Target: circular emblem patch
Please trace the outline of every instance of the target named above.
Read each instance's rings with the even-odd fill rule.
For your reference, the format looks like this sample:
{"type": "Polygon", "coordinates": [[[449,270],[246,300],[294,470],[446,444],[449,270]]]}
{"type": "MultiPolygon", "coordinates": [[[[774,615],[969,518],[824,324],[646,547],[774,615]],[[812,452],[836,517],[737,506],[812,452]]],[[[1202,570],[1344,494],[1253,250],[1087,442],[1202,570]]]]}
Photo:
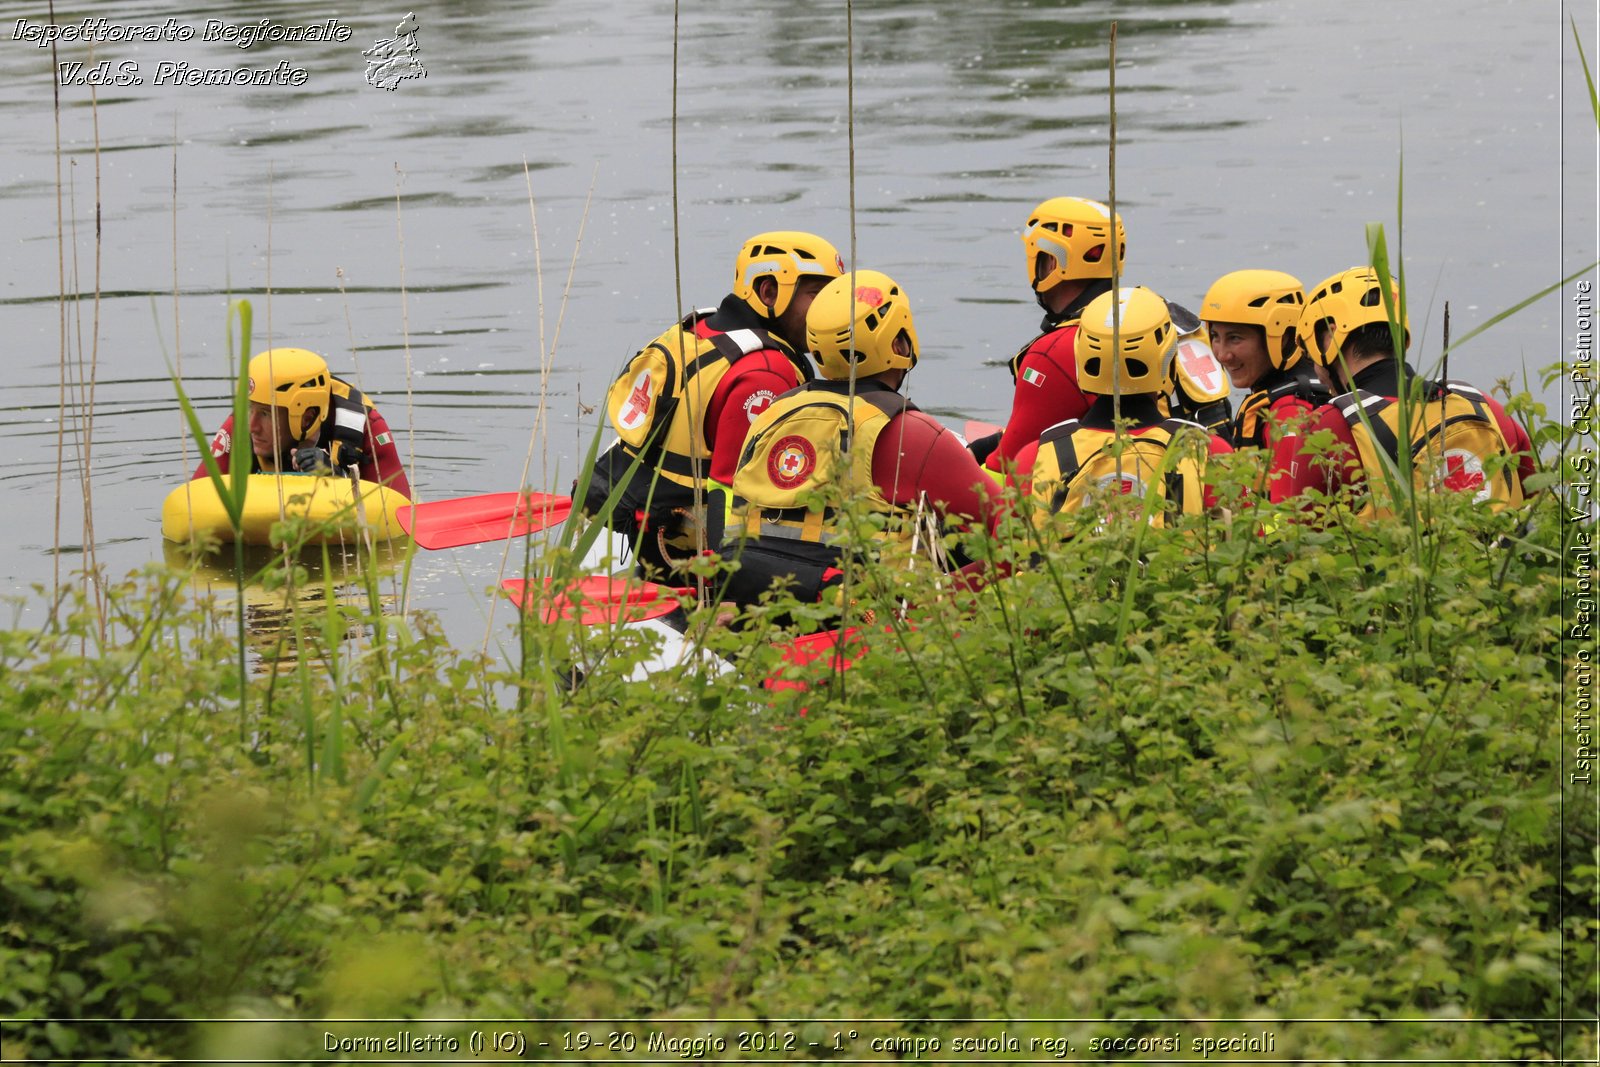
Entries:
{"type": "Polygon", "coordinates": [[[766,410],[775,398],[775,394],[770,390],[762,389],[751,394],[744,403],[743,408],[749,422],[753,424],[762,412],[766,410]]]}
{"type": "Polygon", "coordinates": [[[780,440],[769,454],[768,467],[769,479],[776,486],[784,490],[792,489],[804,483],[816,467],[816,451],[811,442],[803,436],[791,435],[780,440]]]}
{"type": "Polygon", "coordinates": [[[1144,496],[1144,483],[1132,474],[1124,472],[1120,475],[1114,473],[1101,477],[1096,484],[1096,488],[1099,493],[1107,495],[1114,494],[1144,496]]]}
{"type": "Polygon", "coordinates": [[[1468,450],[1452,449],[1445,452],[1442,465],[1436,477],[1439,484],[1451,491],[1474,493],[1474,502],[1481,503],[1488,500],[1491,494],[1486,482],[1484,469],[1480,458],[1468,450]]]}

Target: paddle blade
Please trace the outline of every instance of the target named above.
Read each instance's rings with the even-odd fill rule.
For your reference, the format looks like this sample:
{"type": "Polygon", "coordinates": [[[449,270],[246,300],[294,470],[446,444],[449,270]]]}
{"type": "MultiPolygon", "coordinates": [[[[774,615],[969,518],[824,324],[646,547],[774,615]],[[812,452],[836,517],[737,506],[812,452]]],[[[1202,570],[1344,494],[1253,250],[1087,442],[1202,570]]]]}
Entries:
{"type": "Polygon", "coordinates": [[[535,492],[490,494],[431,502],[400,508],[397,515],[400,525],[421,548],[441,549],[508,539],[547,528],[565,520],[573,508],[571,497],[535,492]]]}
{"type": "Polygon", "coordinates": [[[966,420],[964,427],[964,438],[969,442],[1003,431],[1004,427],[990,423],[977,420],[966,420]]]}
{"type": "Polygon", "coordinates": [[[842,630],[826,631],[798,638],[780,647],[783,663],[776,671],[764,680],[763,687],[769,690],[810,689],[810,683],[787,676],[796,673],[789,668],[803,667],[828,656],[827,668],[836,671],[847,669],[866,654],[866,648],[856,626],[842,630]]]}
{"type": "Polygon", "coordinates": [[[548,578],[533,582],[516,579],[506,580],[501,584],[524,611],[539,611],[542,621],[547,623],[562,619],[569,619],[587,625],[604,622],[636,622],[667,615],[680,606],[679,596],[693,596],[693,590],[663,586],[637,579],[624,579],[601,576],[587,576],[552,593],[552,580],[548,578]]]}

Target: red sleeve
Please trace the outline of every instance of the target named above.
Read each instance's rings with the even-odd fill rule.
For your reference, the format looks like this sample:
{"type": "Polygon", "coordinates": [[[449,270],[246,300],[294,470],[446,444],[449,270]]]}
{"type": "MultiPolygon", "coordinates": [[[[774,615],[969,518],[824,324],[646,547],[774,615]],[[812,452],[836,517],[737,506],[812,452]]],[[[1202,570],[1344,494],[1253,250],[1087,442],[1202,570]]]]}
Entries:
{"type": "Polygon", "coordinates": [[[1007,484],[1015,488],[1020,496],[1031,495],[1032,473],[1037,459],[1040,443],[1036,437],[1035,440],[1025,445],[1017,455],[1013,467],[1007,474],[1007,484]]]}
{"type": "Polygon", "coordinates": [[[925,412],[909,411],[892,418],[877,439],[872,460],[874,482],[889,502],[914,507],[921,494],[925,494],[929,505],[943,517],[953,519],[964,530],[980,523],[985,530],[992,526],[1000,499],[992,478],[985,473],[957,437],[925,412]]]}
{"type": "Polygon", "coordinates": [[[706,409],[704,430],[711,453],[710,478],[725,485],[732,483],[744,442],[750,427],[775,398],[800,384],[800,376],[789,359],[779,352],[770,349],[748,355],[736,363],[718,384],[706,409]]]}
{"type": "Polygon", "coordinates": [[[369,408],[367,412],[367,442],[366,451],[370,458],[359,467],[360,480],[384,484],[398,492],[407,499],[411,499],[411,490],[391,431],[386,421],[376,408],[369,408]]]}
{"type": "Polygon", "coordinates": [[[1511,450],[1518,458],[1518,478],[1523,483],[1538,470],[1537,462],[1530,436],[1525,428],[1507,413],[1499,402],[1485,394],[1485,400],[1511,450]]]}
{"type": "MultiPolygon", "coordinates": [[[[210,448],[221,472],[226,475],[230,469],[231,444],[233,428],[233,415],[230,413],[222,426],[212,440],[210,448]]],[[[208,477],[208,472],[203,458],[190,480],[196,480],[208,477]]]]}
{"type": "Polygon", "coordinates": [[[1020,362],[1011,412],[999,445],[986,461],[986,466],[998,472],[1014,462],[1022,450],[1052,425],[1068,419],[1081,417],[1092,402],[1078,387],[1073,347],[1077,326],[1069,326],[1044,334],[1031,345],[1020,362]]]}
{"type": "MultiPolygon", "coordinates": [[[[1223,455],[1231,454],[1234,450],[1230,444],[1220,436],[1212,434],[1208,442],[1208,457],[1213,458],[1223,455]]],[[[1216,508],[1218,502],[1214,487],[1210,482],[1205,482],[1204,487],[1204,505],[1207,509],[1216,508]]]]}
{"type": "Polygon", "coordinates": [[[1311,403],[1299,397],[1287,396],[1274,401],[1263,415],[1264,422],[1263,441],[1265,450],[1270,454],[1274,448],[1282,427],[1282,433],[1292,433],[1310,421],[1310,415],[1315,409],[1311,403]]]}
{"type": "Polygon", "coordinates": [[[1304,435],[1287,431],[1273,446],[1269,474],[1269,496],[1274,503],[1291,500],[1309,489],[1331,494],[1342,484],[1354,484],[1365,477],[1358,465],[1350,462],[1357,454],[1354,440],[1342,414],[1333,406],[1325,405],[1314,410],[1305,435],[1328,429],[1337,441],[1333,455],[1314,457],[1302,452],[1304,435]],[[1344,453],[1343,461],[1334,460],[1341,447],[1344,453]]]}

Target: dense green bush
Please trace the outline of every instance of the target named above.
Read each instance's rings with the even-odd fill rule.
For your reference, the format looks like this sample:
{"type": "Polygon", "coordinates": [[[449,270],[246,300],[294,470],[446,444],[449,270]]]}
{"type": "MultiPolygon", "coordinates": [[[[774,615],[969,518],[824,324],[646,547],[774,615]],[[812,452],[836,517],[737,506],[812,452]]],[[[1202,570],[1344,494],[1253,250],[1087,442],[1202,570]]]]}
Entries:
{"type": "MultiPolygon", "coordinates": [[[[1037,566],[967,599],[938,595],[929,577],[896,574],[879,622],[908,591],[919,606],[906,621],[864,628],[869,654],[841,679],[814,665],[809,690],[763,691],[776,651],[716,627],[710,640],[738,656],[738,674],[714,680],[689,670],[628,682],[636,635],[528,625],[511,663],[461,656],[420,615],[403,620],[334,602],[293,629],[298,655],[251,676],[241,704],[233,623],[190,599],[182,577],[152,571],[108,591],[105,616],[68,597],[39,629],[0,631],[0,891],[6,927],[1,994],[8,1056],[321,1055],[316,1025],[239,1030],[158,1022],[49,1023],[27,1019],[678,1018],[1116,1019],[1010,1025],[1014,1036],[1064,1035],[1083,1059],[1099,1037],[1213,1036],[1273,1028],[1278,1058],[1554,1058],[1594,1048],[1596,874],[1593,791],[1562,792],[1562,579],[1569,527],[1548,493],[1526,513],[1498,516],[1437,499],[1427,525],[1281,522],[1265,504],[1172,532],[1120,526],[1050,550],[1037,566]],[[574,691],[560,681],[580,635],[590,671],[574,691]]],[[[987,1035],[995,1023],[877,1024],[883,1034],[987,1035]]],[[[888,583],[861,572],[857,611],[888,583]]],[[[825,1053],[835,1025],[803,1030],[825,1053]]]]}

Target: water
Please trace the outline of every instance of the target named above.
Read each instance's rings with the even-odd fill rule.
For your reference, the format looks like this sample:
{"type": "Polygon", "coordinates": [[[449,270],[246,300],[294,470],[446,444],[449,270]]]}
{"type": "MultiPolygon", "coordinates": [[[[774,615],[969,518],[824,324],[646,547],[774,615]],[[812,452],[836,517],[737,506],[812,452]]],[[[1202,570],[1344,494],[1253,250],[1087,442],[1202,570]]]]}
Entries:
{"type": "MultiPolygon", "coordinates": [[[[177,365],[210,430],[227,406],[227,294],[250,296],[256,311],[256,342],[313,347],[370,392],[401,435],[413,482],[426,499],[515,488],[531,454],[530,484],[562,492],[598,415],[584,416],[623,359],[686,307],[715,302],[727,289],[737,242],[762,228],[812,228],[908,288],[926,353],[909,390],[926,409],[1003,422],[1011,391],[1004,361],[1037,327],[1017,235],[1028,209],[1050,195],[1108,196],[1107,27],[1118,19],[1116,196],[1129,232],[1128,276],[1192,307],[1216,275],[1247,266],[1287,269],[1309,284],[1365,258],[1364,223],[1385,221],[1394,240],[1403,146],[1405,254],[1420,350],[1438,352],[1441,303],[1449,299],[1455,336],[1595,258],[1594,126],[1563,9],[1545,0],[1414,0],[1409,4],[1029,2],[856,5],[853,229],[844,5],[685,4],[677,101],[681,296],[674,282],[671,6],[660,2],[438,2],[420,13],[416,57],[428,73],[387,91],[365,84],[362,50],[393,34],[405,10],[282,2],[171,9],[151,2],[103,7],[112,26],[186,25],[194,40],[60,45],[59,61],[137,63],[142,85],[61,88],[57,153],[51,54],[17,38],[17,19],[39,22],[38,5],[0,1],[0,236],[0,305],[8,354],[0,423],[9,522],[0,593],[19,593],[93,560],[115,576],[161,555],[159,503],[194,465],[166,373],[177,365]],[[302,86],[155,85],[157,64],[270,69],[281,62],[306,72],[302,86]],[[237,28],[263,18],[280,27],[338,21],[350,40],[234,46],[201,40],[209,18],[237,28]],[[88,469],[93,525],[85,533],[83,470],[88,469]],[[530,452],[541,389],[549,410],[530,452]]],[[[1569,290],[1546,298],[1452,357],[1451,374],[1486,385],[1549,365],[1570,345],[1569,290]]],[[[420,558],[410,603],[440,612],[452,634],[476,644],[502,553],[492,545],[420,558]]],[[[1580,29],[1595,57],[1593,15],[1580,29]]]]}

